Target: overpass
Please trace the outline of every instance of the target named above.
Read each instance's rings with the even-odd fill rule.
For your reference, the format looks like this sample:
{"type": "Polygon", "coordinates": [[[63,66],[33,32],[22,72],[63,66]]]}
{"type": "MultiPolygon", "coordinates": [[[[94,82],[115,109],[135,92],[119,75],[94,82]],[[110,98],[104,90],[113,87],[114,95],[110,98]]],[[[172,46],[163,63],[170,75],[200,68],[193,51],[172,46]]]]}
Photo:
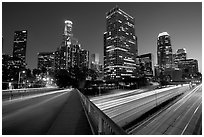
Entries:
{"type": "Polygon", "coordinates": [[[18,99],[9,100],[2,102],[2,134],[5,135],[88,135],[95,134],[122,135],[127,133],[123,129],[118,126],[107,116],[100,110],[82,94],[78,90],[75,89],[71,90],[66,90],[52,91],[38,95],[34,95],[18,99]]]}

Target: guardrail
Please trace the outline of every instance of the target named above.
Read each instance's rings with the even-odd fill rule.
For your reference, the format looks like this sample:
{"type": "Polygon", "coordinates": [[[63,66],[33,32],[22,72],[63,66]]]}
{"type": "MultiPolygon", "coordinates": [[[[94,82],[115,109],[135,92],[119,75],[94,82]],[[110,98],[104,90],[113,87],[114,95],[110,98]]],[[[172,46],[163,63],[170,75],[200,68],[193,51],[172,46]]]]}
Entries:
{"type": "Polygon", "coordinates": [[[115,123],[105,114],[94,104],[78,90],[77,90],[81,98],[81,101],[85,109],[87,114],[90,119],[91,126],[92,126],[95,133],[95,134],[102,135],[127,135],[127,133],[120,127],[115,123]]]}

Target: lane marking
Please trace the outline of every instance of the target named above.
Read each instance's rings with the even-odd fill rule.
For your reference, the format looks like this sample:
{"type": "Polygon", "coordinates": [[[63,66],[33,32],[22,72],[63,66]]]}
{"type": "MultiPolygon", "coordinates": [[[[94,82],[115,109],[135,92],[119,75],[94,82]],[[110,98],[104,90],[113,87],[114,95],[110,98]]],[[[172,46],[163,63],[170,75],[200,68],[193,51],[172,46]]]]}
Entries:
{"type": "Polygon", "coordinates": [[[23,98],[19,98],[11,100],[7,100],[2,102],[2,107],[16,102],[27,100],[33,98],[39,97],[51,94],[59,93],[74,90],[72,89],[67,89],[65,90],[58,90],[50,92],[40,94],[28,96],[23,98]]]}
{"type": "MultiPolygon", "coordinates": [[[[195,112],[194,110],[194,112],[190,119],[183,130],[181,134],[182,136],[188,126],[191,120],[195,114],[196,111],[197,111],[197,108],[196,110],[195,112]]],[[[195,102],[189,109],[186,113],[186,115],[188,111],[189,113],[189,110],[198,102],[195,102]]],[[[196,107],[198,108],[202,102],[203,101],[201,101],[198,107],[196,107]]],[[[198,98],[201,99],[203,97],[198,98]]]]}
{"type": "Polygon", "coordinates": [[[199,86],[197,87],[191,91],[186,95],[179,101],[175,104],[180,103],[181,103],[178,107],[173,110],[176,111],[180,106],[181,108],[181,104],[182,105],[190,99],[193,94],[195,94],[195,92],[196,92],[201,88],[199,86]],[[187,99],[185,101],[182,100],[187,99]],[[191,95],[191,96],[190,97],[190,95],[191,95]],[[187,97],[188,97],[189,98],[187,98],[187,97]]]}

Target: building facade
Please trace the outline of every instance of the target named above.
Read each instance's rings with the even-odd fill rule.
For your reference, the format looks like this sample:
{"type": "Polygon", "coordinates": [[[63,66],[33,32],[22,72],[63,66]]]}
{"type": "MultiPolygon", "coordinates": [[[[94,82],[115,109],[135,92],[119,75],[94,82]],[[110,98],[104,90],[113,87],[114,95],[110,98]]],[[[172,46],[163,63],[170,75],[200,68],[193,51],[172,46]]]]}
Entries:
{"type": "Polygon", "coordinates": [[[177,65],[178,67],[178,62],[181,60],[186,60],[187,58],[187,53],[185,48],[181,48],[180,50],[179,48],[175,54],[173,54],[173,58],[175,65],[177,65]]]}
{"type": "Polygon", "coordinates": [[[173,62],[172,47],[171,43],[170,36],[167,32],[163,32],[158,35],[157,44],[157,58],[159,67],[165,68],[169,68],[172,67],[173,62]]]}
{"type": "Polygon", "coordinates": [[[15,58],[15,60],[20,60],[21,62],[21,67],[24,68],[26,67],[26,53],[27,37],[27,30],[24,30],[20,31],[15,31],[14,33],[14,37],[13,52],[13,58],[15,58]]]}
{"type": "Polygon", "coordinates": [[[84,68],[85,66],[85,68],[89,68],[89,51],[85,50],[86,49],[81,49],[80,52],[80,62],[79,66],[80,68],[84,68]]]}
{"type": "Polygon", "coordinates": [[[54,67],[55,63],[54,60],[55,62],[55,53],[53,52],[41,52],[39,53],[38,54],[38,69],[42,70],[43,69],[45,68],[47,72],[51,72],[54,71],[54,67]]]}
{"type": "Polygon", "coordinates": [[[146,54],[145,54],[137,56],[137,61],[138,59],[137,63],[138,62],[141,69],[140,72],[141,70],[143,74],[144,72],[145,77],[149,77],[149,78],[153,77],[153,65],[152,54],[150,53],[146,54]]]}
{"type": "Polygon", "coordinates": [[[137,42],[137,38],[135,35],[135,21],[133,17],[129,15],[125,12],[117,7],[113,8],[113,9],[106,13],[106,30],[104,34],[104,79],[108,81],[109,80],[114,80],[119,81],[128,77],[135,78],[136,76],[135,72],[136,70],[136,57],[138,53],[137,42]]]}
{"type": "Polygon", "coordinates": [[[178,68],[182,70],[183,78],[187,77],[185,78],[191,78],[194,74],[198,72],[198,61],[194,59],[188,59],[184,60],[180,60],[178,63],[178,68]]]}

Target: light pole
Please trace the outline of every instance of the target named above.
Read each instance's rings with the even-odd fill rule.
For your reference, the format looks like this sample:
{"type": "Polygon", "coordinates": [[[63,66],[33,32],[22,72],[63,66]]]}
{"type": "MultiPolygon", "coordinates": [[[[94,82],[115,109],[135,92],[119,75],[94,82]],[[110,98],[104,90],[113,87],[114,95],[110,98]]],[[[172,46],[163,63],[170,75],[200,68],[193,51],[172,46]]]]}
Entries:
{"type": "MultiPolygon", "coordinates": [[[[21,71],[19,71],[19,75],[18,84],[18,88],[20,88],[20,83],[21,71]]],[[[25,73],[25,71],[22,71],[22,73],[25,73]]]]}

